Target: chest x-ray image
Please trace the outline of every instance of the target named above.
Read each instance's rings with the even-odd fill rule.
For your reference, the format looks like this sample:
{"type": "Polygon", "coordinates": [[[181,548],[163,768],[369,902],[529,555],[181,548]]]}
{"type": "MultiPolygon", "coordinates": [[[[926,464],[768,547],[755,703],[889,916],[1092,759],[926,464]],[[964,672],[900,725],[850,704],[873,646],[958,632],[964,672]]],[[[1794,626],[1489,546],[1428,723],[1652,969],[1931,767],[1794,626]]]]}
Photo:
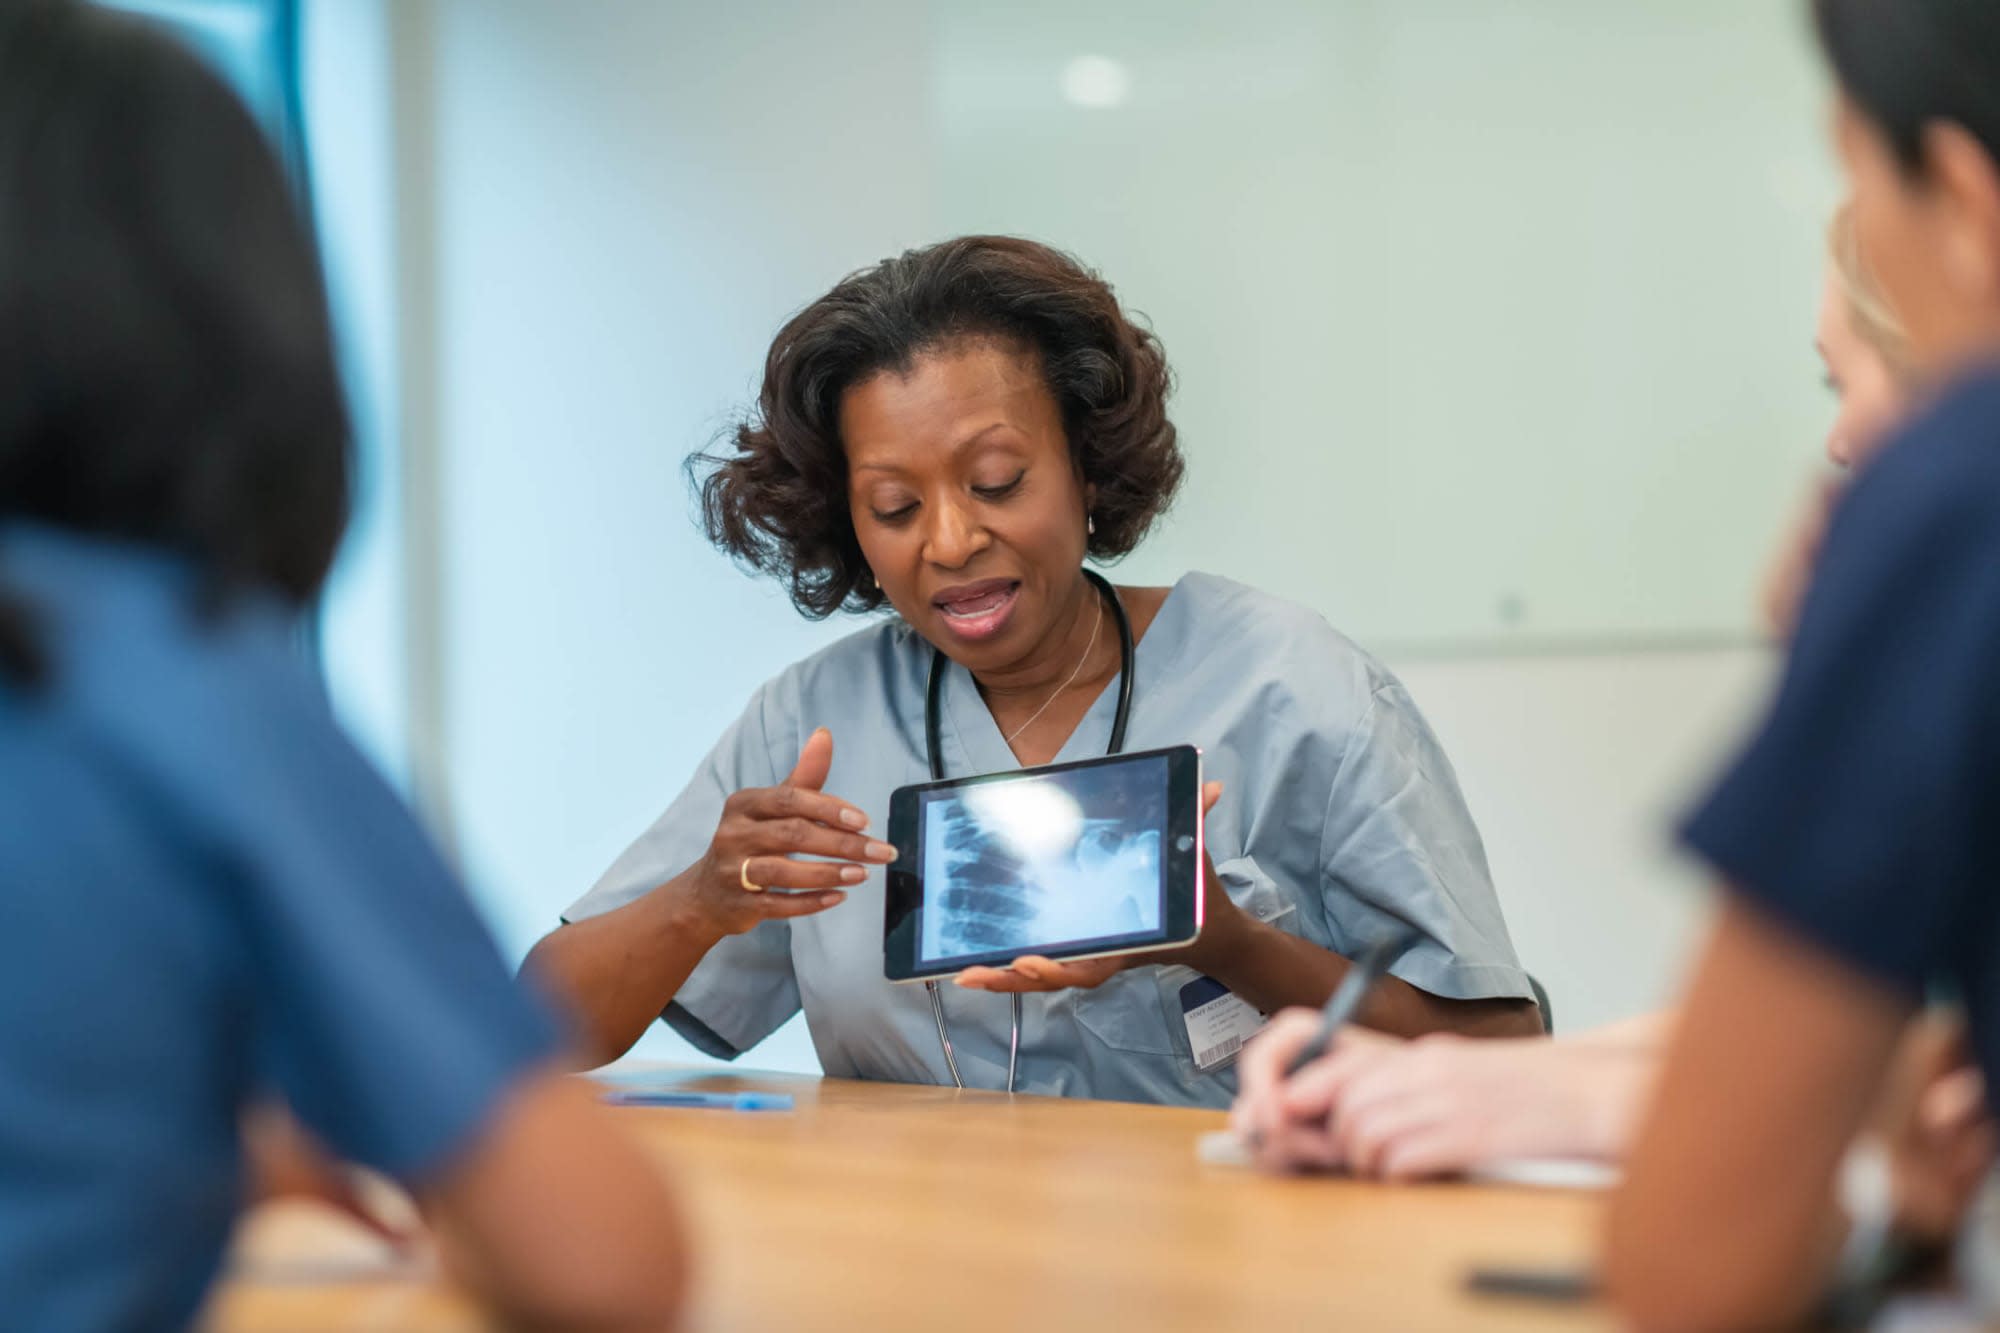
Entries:
{"type": "Polygon", "coordinates": [[[927,964],[977,955],[1030,953],[1082,942],[1156,934],[1163,929],[1162,831],[1167,817],[1166,764],[1161,762],[1073,770],[1060,775],[978,785],[938,795],[925,808],[923,869],[925,897],[920,949],[927,964]]]}

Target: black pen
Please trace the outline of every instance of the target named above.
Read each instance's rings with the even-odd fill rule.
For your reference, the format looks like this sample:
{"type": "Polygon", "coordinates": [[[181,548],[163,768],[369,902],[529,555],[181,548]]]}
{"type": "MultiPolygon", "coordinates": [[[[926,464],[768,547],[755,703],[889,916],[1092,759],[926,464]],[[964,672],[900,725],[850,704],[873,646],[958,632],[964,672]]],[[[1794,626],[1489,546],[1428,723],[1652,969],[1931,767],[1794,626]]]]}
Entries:
{"type": "Polygon", "coordinates": [[[1380,939],[1353,962],[1322,1009],[1320,1025],[1313,1037],[1293,1058],[1286,1070],[1286,1078],[1297,1075],[1304,1067],[1326,1053],[1342,1027],[1352,1021],[1367,996],[1392,965],[1420,938],[1419,932],[1407,925],[1380,939]]]}

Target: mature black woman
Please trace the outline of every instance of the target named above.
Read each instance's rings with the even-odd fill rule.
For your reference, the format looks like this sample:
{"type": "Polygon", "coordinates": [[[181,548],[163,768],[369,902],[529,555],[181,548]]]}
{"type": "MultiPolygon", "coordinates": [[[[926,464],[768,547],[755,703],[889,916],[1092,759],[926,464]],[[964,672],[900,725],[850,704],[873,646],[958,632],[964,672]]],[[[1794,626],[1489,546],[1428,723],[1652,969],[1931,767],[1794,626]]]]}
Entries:
{"type": "Polygon", "coordinates": [[[1235,1082],[1226,1058],[1190,1046],[1182,992],[1203,974],[1231,992],[1242,1016],[1325,1000],[1355,951],[1400,922],[1423,932],[1362,1018],[1395,1033],[1538,1031],[1530,981],[1516,963],[1475,830],[1447,759],[1399,682],[1313,613],[1217,576],[1190,573],[1169,589],[1100,584],[1084,565],[1130,553],[1173,498],[1183,474],[1161,344],[1123,312],[1108,285],[1068,256],[1026,240],[972,236],[908,253],[851,276],[793,318],[772,344],[757,410],[726,450],[695,463],[710,537],[753,567],[785,579],[802,613],[893,611],[761,686],[678,798],[537,947],[530,962],[574,997],[596,1059],[621,1055],[656,1017],[719,1057],[746,1051],[802,1007],[828,1074],[1178,1104],[1227,1105],[1235,1082]],[[894,849],[870,838],[898,785],[1102,754],[1126,711],[1130,750],[1192,742],[1205,750],[1210,789],[1205,927],[1197,943],[1171,952],[1061,964],[1038,958],[964,972],[940,994],[882,978],[882,866],[894,849]],[[1129,665],[1130,699],[1112,687],[1129,665]]]}

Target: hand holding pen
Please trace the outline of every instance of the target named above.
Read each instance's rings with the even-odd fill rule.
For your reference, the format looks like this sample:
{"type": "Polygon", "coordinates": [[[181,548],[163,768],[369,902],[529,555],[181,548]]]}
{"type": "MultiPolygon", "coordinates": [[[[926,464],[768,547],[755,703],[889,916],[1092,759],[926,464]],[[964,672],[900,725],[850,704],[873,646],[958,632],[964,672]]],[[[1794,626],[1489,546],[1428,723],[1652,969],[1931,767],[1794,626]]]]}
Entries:
{"type": "Polygon", "coordinates": [[[1356,958],[1321,1010],[1293,1009],[1279,1015],[1246,1049],[1239,1066],[1240,1092],[1231,1114],[1231,1126],[1240,1141],[1262,1165],[1329,1169],[1340,1165],[1329,1123],[1331,1105],[1311,1095],[1313,1080],[1296,1078],[1338,1046],[1342,1052],[1396,1040],[1349,1026],[1369,994],[1419,936],[1407,927],[1382,938],[1356,958]]]}

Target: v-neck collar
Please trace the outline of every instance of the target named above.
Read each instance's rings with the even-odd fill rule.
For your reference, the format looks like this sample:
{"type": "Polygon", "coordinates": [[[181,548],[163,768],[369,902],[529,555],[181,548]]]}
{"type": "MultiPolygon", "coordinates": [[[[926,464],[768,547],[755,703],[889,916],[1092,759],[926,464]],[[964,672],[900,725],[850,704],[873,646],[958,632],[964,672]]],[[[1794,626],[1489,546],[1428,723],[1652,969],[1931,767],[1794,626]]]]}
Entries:
{"type": "MultiPolygon", "coordinates": [[[[945,730],[952,745],[946,745],[947,777],[960,777],[1018,769],[1020,765],[966,668],[948,659],[943,685],[945,730]]],[[[1115,675],[1105,684],[1051,761],[1055,763],[1098,757],[1107,751],[1115,715],[1120,676],[1115,675]]],[[[1168,617],[1179,614],[1186,574],[1172,586],[1135,648],[1133,702],[1135,713],[1153,672],[1151,665],[1173,640],[1168,617]]]]}

